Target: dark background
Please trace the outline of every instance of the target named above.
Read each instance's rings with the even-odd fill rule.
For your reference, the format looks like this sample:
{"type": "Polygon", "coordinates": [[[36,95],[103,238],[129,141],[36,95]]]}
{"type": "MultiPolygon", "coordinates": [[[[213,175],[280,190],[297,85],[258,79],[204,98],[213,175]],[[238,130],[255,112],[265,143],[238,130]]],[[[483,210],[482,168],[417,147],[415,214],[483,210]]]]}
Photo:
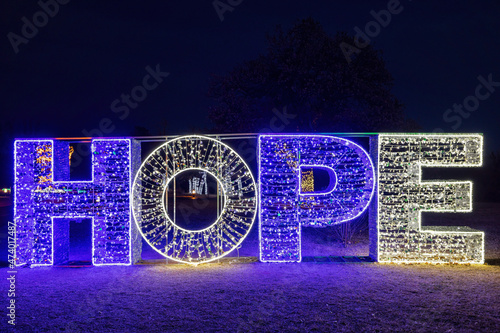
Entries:
{"type": "MultiPolygon", "coordinates": [[[[0,188],[12,186],[12,147],[14,137],[79,137],[96,128],[106,117],[115,128],[107,136],[124,136],[141,134],[166,135],[205,133],[212,129],[207,111],[212,102],[207,95],[211,74],[223,75],[239,64],[266,52],[266,35],[280,25],[286,30],[302,19],[313,17],[331,36],[341,30],[353,35],[355,26],[362,28],[373,19],[369,11],[386,9],[388,1],[327,0],[323,1],[245,0],[219,18],[212,1],[187,1],[71,0],[15,53],[7,36],[9,32],[21,35],[24,17],[31,22],[40,8],[36,0],[1,0],[0,6],[0,188]],[[157,66],[171,74],[122,120],[111,109],[112,102],[142,83],[146,66],[157,66]]],[[[18,281],[19,329],[103,331],[114,329],[118,331],[203,331],[315,330],[322,331],[390,331],[397,327],[402,331],[500,331],[498,266],[398,265],[306,265],[246,265],[197,267],[117,266],[86,270],[24,270],[18,281]]],[[[481,132],[485,139],[485,168],[450,168],[445,171],[424,170],[423,178],[474,179],[475,200],[500,200],[500,159],[491,158],[491,152],[500,152],[500,87],[468,118],[456,130],[442,119],[445,111],[474,93],[480,75],[500,82],[500,4],[499,0],[469,1],[400,0],[404,9],[371,42],[374,47],[382,51],[387,67],[394,77],[394,93],[406,106],[406,115],[419,123],[422,132],[431,132],[438,128],[451,133],[481,132]]],[[[427,225],[449,225],[470,226],[485,232],[485,259],[499,263],[498,204],[478,203],[473,214],[425,214],[427,225]]],[[[323,229],[307,228],[312,232],[304,232],[304,255],[358,255],[367,252],[367,241],[344,248],[323,229]]],[[[0,263],[6,261],[7,220],[13,221],[11,200],[0,200],[0,263]]],[[[72,224],[72,233],[85,242],[90,240],[88,220],[72,224]]],[[[244,243],[247,251],[240,254],[255,256],[259,252],[256,227],[244,243]]],[[[248,162],[256,153],[246,145],[242,155],[248,162]]],[[[81,166],[89,172],[88,160],[81,166]]],[[[152,143],[144,151],[154,149],[152,143]]]]}
{"type": "MultiPolygon", "coordinates": [[[[114,128],[107,136],[203,133],[213,127],[206,114],[211,101],[207,95],[211,74],[222,75],[244,61],[253,59],[266,51],[266,34],[272,33],[278,24],[286,30],[299,20],[310,17],[320,22],[326,31],[333,36],[338,30],[354,34],[354,26],[363,29],[373,18],[369,11],[386,9],[389,1],[244,1],[224,13],[222,21],[210,1],[187,2],[177,1],[72,1],[59,7],[59,12],[48,20],[26,44],[19,44],[19,53],[15,52],[7,36],[9,32],[22,36],[23,16],[33,23],[33,16],[42,9],[36,1],[7,0],[0,3],[0,63],[1,157],[4,162],[0,178],[0,187],[10,187],[12,175],[12,143],[14,137],[38,137],[85,136],[82,131],[98,129],[102,118],[108,118],[114,128]],[[161,70],[171,74],[122,120],[111,109],[111,103],[122,94],[130,94],[132,88],[142,83],[146,65],[155,68],[158,63],[161,70]]],[[[500,47],[500,3],[496,1],[417,1],[401,0],[403,9],[371,42],[374,47],[383,51],[383,57],[395,80],[393,92],[406,106],[406,115],[420,123],[422,132],[432,132],[436,127],[448,132],[480,132],[485,134],[485,155],[500,149],[499,119],[500,91],[495,92],[455,130],[443,120],[443,113],[455,103],[462,103],[465,97],[473,94],[478,82],[477,77],[492,74],[494,81],[500,81],[498,63],[500,47]]]]}

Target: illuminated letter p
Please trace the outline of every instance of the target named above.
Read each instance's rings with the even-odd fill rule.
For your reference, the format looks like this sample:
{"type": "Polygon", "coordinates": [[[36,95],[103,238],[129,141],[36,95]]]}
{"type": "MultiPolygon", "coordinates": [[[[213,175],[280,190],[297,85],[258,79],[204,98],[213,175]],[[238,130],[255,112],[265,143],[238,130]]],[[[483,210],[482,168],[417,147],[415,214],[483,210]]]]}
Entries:
{"type": "Polygon", "coordinates": [[[263,135],[259,137],[260,217],[260,260],[266,262],[301,262],[301,226],[322,226],[338,224],[359,217],[368,206],[374,191],[375,180],[373,165],[367,153],[357,144],[348,140],[326,135],[263,135]]]}
{"type": "Polygon", "coordinates": [[[464,134],[379,134],[378,139],[378,173],[379,177],[378,192],[378,219],[371,218],[370,232],[377,234],[369,237],[375,241],[370,247],[370,255],[381,262],[484,263],[484,233],[467,227],[431,226],[423,226],[421,222],[422,212],[468,212],[472,210],[472,183],[468,181],[423,181],[421,175],[422,167],[473,167],[482,165],[482,135],[464,134]]]}

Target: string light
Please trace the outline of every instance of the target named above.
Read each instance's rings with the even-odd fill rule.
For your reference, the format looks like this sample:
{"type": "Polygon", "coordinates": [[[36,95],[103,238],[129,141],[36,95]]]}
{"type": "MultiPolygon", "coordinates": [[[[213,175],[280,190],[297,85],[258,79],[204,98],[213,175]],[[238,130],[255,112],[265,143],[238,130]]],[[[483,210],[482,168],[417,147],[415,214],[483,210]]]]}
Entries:
{"type": "MultiPolygon", "coordinates": [[[[14,144],[14,219],[16,226],[16,265],[48,266],[65,261],[69,256],[69,219],[88,218],[92,220],[92,261],[94,265],[129,265],[140,259],[141,235],[156,251],[173,260],[193,264],[209,262],[225,256],[240,245],[253,225],[257,210],[257,190],[254,179],[247,165],[233,149],[217,140],[201,136],[185,136],[166,142],[147,157],[140,167],[140,146],[136,141],[128,139],[97,139],[92,141],[92,181],[69,181],[70,146],[67,142],[54,140],[16,140],[14,144]],[[165,201],[170,183],[179,173],[194,169],[204,172],[202,176],[190,179],[190,192],[207,193],[207,172],[217,180],[223,206],[219,217],[207,228],[200,230],[188,230],[179,226],[168,216],[165,201]],[[136,224],[131,222],[131,206],[136,224]]],[[[484,233],[467,227],[439,227],[421,226],[422,212],[472,212],[472,183],[468,181],[422,181],[422,167],[476,167],[482,165],[483,139],[481,135],[457,134],[379,134],[370,143],[373,160],[377,161],[378,184],[375,192],[374,166],[366,151],[352,141],[328,135],[260,135],[258,141],[260,220],[259,229],[260,259],[264,262],[301,262],[301,227],[334,225],[354,219],[365,211],[375,193],[370,212],[370,255],[380,262],[484,263],[484,233]],[[328,174],[328,184],[320,188],[315,171],[328,174]]]]}
{"type": "Polygon", "coordinates": [[[143,162],[135,178],[133,185],[133,211],[136,223],[141,233],[150,246],[165,257],[180,262],[194,264],[210,262],[226,255],[239,246],[248,233],[254,221],[257,212],[256,187],[254,179],[247,165],[239,155],[228,146],[217,140],[201,136],[187,136],[174,139],[165,143],[150,154],[143,162]],[[207,228],[200,230],[188,230],[181,227],[172,220],[165,209],[165,198],[169,183],[180,173],[189,170],[202,170],[216,178],[221,189],[224,206],[219,217],[207,228]]]}
{"type": "Polygon", "coordinates": [[[202,194],[208,195],[208,188],[206,176],[206,172],[203,172],[200,178],[195,176],[192,177],[188,180],[189,184],[189,193],[192,194],[197,194],[204,195],[202,194]]]}
{"type": "Polygon", "coordinates": [[[484,233],[467,227],[440,227],[422,226],[422,212],[472,212],[472,183],[468,181],[422,181],[422,167],[477,167],[482,165],[483,139],[481,135],[453,134],[379,134],[378,139],[378,217],[372,216],[370,228],[377,232],[377,248],[371,249],[371,255],[377,258],[379,262],[471,263],[484,263],[484,233]]]}
{"type": "Polygon", "coordinates": [[[74,153],[74,148],[75,147],[71,146],[69,148],[69,164],[71,167],[71,162],[72,156],[74,153]]]}
{"type": "Polygon", "coordinates": [[[301,182],[300,186],[301,190],[301,193],[305,193],[314,192],[314,176],[313,167],[309,169],[304,171],[300,170],[302,171],[301,176],[301,182]]]}
{"type": "Polygon", "coordinates": [[[334,225],[351,220],[359,216],[366,210],[374,192],[374,169],[370,158],[363,148],[349,140],[325,135],[260,135],[259,139],[260,219],[259,237],[260,241],[260,260],[266,262],[301,262],[301,226],[321,226],[334,225]],[[316,180],[309,171],[320,168],[329,174],[330,182],[324,191],[317,191],[311,181],[316,180]]]}
{"type": "Polygon", "coordinates": [[[313,165],[300,165],[299,169],[301,176],[299,179],[299,188],[301,189],[300,194],[305,196],[310,195],[326,195],[332,193],[335,189],[337,185],[337,176],[335,170],[332,168],[327,166],[313,165]],[[319,189],[315,188],[316,183],[314,180],[314,170],[320,170],[325,171],[329,176],[330,181],[328,185],[323,189],[319,189]]]}
{"type": "Polygon", "coordinates": [[[35,266],[46,266],[64,262],[69,259],[69,219],[78,218],[90,218],[92,222],[92,264],[97,265],[129,265],[138,258],[132,254],[132,239],[136,232],[131,222],[130,209],[130,182],[134,166],[131,162],[132,146],[136,155],[139,148],[137,144],[132,144],[131,139],[97,139],[92,141],[92,181],[69,181],[69,143],[60,141],[48,140],[16,140],[14,144],[14,169],[15,177],[14,218],[16,225],[16,239],[17,243],[16,254],[17,265],[28,264],[35,266]]]}

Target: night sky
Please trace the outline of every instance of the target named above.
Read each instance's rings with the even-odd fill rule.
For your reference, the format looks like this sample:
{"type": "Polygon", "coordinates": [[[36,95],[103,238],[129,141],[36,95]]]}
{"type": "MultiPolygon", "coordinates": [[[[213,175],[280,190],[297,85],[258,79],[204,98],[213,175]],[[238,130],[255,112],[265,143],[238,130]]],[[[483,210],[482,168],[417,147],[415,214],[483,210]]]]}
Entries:
{"type": "MultiPolygon", "coordinates": [[[[131,135],[135,126],[145,127],[153,134],[186,134],[211,128],[206,112],[211,102],[206,95],[211,74],[222,75],[244,61],[253,59],[266,51],[266,34],[272,33],[278,24],[287,29],[299,20],[310,17],[320,22],[326,31],[333,36],[338,30],[354,34],[356,26],[364,30],[366,24],[374,19],[370,12],[386,9],[390,1],[240,1],[233,0],[232,11],[224,12],[221,20],[211,1],[71,1],[59,7],[58,13],[41,23],[37,33],[18,45],[16,54],[8,33],[23,37],[23,16],[31,23],[42,7],[35,1],[6,0],[0,3],[2,41],[0,45],[1,87],[0,91],[1,127],[3,144],[2,158],[11,158],[12,137],[36,137],[85,136],[84,131],[98,128],[105,118],[106,136],[131,135]],[[158,66],[160,71],[170,73],[147,83],[154,86],[126,117],[112,110],[112,103],[142,83],[148,67],[151,72],[158,66]]],[[[372,45],[381,50],[389,70],[395,78],[394,94],[405,104],[407,116],[416,120],[427,133],[439,128],[446,132],[484,132],[487,151],[500,150],[500,84],[490,87],[489,96],[480,101],[479,107],[455,129],[456,121],[446,122],[442,119],[445,111],[474,94],[479,82],[478,76],[500,83],[499,58],[500,48],[500,1],[417,1],[401,0],[402,12],[391,17],[391,22],[372,38],[372,45]]],[[[2,167],[2,187],[11,173],[2,167]]],[[[54,0],[41,0],[50,4],[54,0]]],[[[482,88],[483,97],[488,91],[482,88]]],[[[125,105],[120,101],[115,107],[125,105]]]]}

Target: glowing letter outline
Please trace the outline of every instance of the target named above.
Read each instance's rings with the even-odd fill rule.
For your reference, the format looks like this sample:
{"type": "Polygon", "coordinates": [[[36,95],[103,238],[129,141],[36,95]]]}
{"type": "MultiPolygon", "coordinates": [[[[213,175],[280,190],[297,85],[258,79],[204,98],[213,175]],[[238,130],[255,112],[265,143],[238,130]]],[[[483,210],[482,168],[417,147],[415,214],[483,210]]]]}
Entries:
{"type": "Polygon", "coordinates": [[[376,232],[376,247],[371,246],[370,255],[379,262],[426,263],[484,263],[484,233],[467,227],[434,227],[430,226],[422,227],[422,206],[427,207],[426,212],[472,212],[472,181],[422,181],[422,167],[478,167],[482,165],[483,136],[476,134],[378,134],[378,157],[377,216],[370,219],[370,229],[376,232]],[[399,204],[395,196],[383,194],[384,188],[387,192],[404,193],[407,189],[406,204],[399,204]],[[431,202],[415,202],[419,195],[427,197],[431,202]],[[435,206],[431,208],[433,200],[439,200],[435,206]],[[443,195],[435,195],[436,188],[443,195]],[[452,204],[456,205],[454,209],[448,208],[452,204]],[[418,191],[417,196],[410,194],[418,191]],[[431,193],[422,194],[423,190],[431,193]],[[448,205],[441,201],[448,200],[448,205]],[[457,198],[458,192],[463,196],[457,198]],[[396,214],[398,209],[403,213],[396,214]],[[372,225],[376,220],[376,226],[372,225]]]}
{"type": "Polygon", "coordinates": [[[59,223],[68,223],[66,219],[89,218],[92,222],[92,265],[129,265],[137,260],[138,243],[130,209],[130,199],[131,179],[133,171],[132,158],[132,139],[92,139],[92,181],[69,181],[69,143],[48,139],[24,139],[14,141],[14,221],[16,225],[16,265],[49,266],[60,263],[68,259],[69,243],[69,230],[54,227],[55,220],[62,219],[59,223]],[[59,155],[62,168],[55,168],[55,161],[59,155]],[[55,248],[63,248],[62,254],[56,256],[55,248]],[[58,171],[63,180],[54,180],[58,171]],[[62,235],[53,234],[57,228],[62,235]],[[101,205],[98,210],[95,205],[101,205]],[[101,214],[106,211],[110,214],[101,214]]]}
{"type": "MultiPolygon", "coordinates": [[[[301,227],[306,224],[310,226],[339,224],[356,218],[367,210],[375,189],[375,176],[373,164],[367,152],[359,145],[349,140],[329,135],[307,135],[284,134],[280,135],[260,135],[258,139],[259,183],[260,204],[259,209],[259,238],[260,260],[264,262],[300,262],[302,258],[301,249],[301,227]],[[345,162],[345,158],[357,167],[334,170],[338,181],[331,193],[301,193],[300,182],[301,166],[324,167],[335,167],[345,162]],[[343,211],[335,208],[334,194],[339,195],[343,192],[349,193],[354,207],[343,211]],[[329,207],[323,217],[317,207],[329,207]],[[361,181],[359,193],[353,190],[357,181],[361,181]],[[351,177],[347,176],[353,170],[351,177]],[[324,223],[327,219],[331,223],[324,223]]],[[[342,201],[341,197],[335,200],[342,201]]]]}

